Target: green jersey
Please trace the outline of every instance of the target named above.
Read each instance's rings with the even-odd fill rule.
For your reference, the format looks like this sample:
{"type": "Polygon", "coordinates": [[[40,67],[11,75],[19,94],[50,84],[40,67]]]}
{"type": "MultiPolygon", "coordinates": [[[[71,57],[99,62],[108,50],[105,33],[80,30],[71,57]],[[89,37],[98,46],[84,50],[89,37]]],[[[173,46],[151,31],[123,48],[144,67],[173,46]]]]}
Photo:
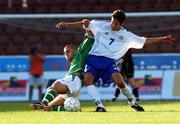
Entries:
{"type": "Polygon", "coordinates": [[[81,73],[84,69],[86,62],[87,57],[89,53],[89,51],[90,51],[94,41],[94,39],[86,35],[85,34],[84,38],[83,42],[82,42],[75,53],[74,57],[70,65],[69,72],[68,70],[68,75],[73,74],[79,72],[81,73]]]}

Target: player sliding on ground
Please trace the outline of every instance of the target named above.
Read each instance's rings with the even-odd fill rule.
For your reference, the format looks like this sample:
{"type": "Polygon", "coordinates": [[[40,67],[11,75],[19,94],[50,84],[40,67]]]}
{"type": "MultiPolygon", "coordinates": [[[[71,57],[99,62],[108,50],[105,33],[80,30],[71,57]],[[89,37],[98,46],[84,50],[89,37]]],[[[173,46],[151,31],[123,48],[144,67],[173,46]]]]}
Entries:
{"type": "MultiPolygon", "coordinates": [[[[86,33],[84,37],[84,40],[78,48],[77,51],[75,47],[75,46],[71,44],[64,47],[64,54],[66,58],[69,62],[71,62],[70,66],[69,71],[65,77],[61,79],[57,79],[48,89],[42,101],[38,103],[33,103],[31,106],[34,110],[43,109],[47,111],[51,111],[49,110],[56,111],[65,111],[64,106],[63,107],[65,99],[69,97],[74,97],[79,99],[80,91],[82,83],[81,81],[82,75],[83,70],[84,70],[86,59],[91,48],[94,40],[90,31],[86,30],[86,33]]],[[[76,24],[78,27],[78,24],[83,22],[77,22],[76,24]]],[[[80,24],[79,28],[81,28],[81,24],[80,24]]]]}

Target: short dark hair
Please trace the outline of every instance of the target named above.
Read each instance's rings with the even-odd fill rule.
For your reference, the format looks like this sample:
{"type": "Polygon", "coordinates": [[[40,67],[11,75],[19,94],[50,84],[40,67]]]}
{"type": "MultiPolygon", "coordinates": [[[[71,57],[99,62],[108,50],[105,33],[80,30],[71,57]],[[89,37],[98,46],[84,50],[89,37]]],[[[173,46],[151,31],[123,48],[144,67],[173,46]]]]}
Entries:
{"type": "Polygon", "coordinates": [[[68,44],[63,47],[65,48],[69,48],[76,49],[76,46],[72,44],[68,44]]]}
{"type": "Polygon", "coordinates": [[[126,17],[126,16],[123,10],[117,10],[113,11],[112,17],[117,20],[121,23],[123,23],[125,21],[126,17]]]}

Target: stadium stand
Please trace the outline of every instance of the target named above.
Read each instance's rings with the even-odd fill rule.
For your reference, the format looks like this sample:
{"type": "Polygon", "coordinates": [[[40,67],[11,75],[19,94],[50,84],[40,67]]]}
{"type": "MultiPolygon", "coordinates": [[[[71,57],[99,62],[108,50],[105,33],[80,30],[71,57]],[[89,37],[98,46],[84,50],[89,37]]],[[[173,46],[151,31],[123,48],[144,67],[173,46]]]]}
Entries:
{"type": "MultiPolygon", "coordinates": [[[[9,8],[7,0],[0,0],[0,14],[10,14],[29,13],[82,13],[107,12],[111,12],[116,9],[122,9],[128,12],[147,12],[170,11],[180,11],[180,0],[118,0],[71,0],[70,2],[66,0],[27,0],[28,7],[22,7],[22,0],[12,0],[12,6],[9,8]]],[[[27,26],[19,25],[18,22],[11,23],[7,21],[0,20],[0,55],[12,55],[23,54],[27,55],[29,47],[33,44],[39,44],[42,48],[45,54],[63,54],[63,48],[66,43],[75,43],[78,45],[82,40],[83,32],[79,30],[68,30],[64,32],[59,31],[47,26],[52,24],[55,28],[55,24],[60,20],[54,19],[56,20],[47,20],[45,21],[41,20],[41,24],[36,25],[41,25],[42,29],[38,29],[33,25],[31,29],[27,26]]],[[[139,53],[137,52],[153,53],[157,52],[162,53],[174,53],[180,52],[180,37],[179,39],[180,33],[180,17],[163,18],[164,17],[154,17],[153,22],[147,17],[143,17],[141,18],[128,18],[124,26],[129,30],[143,36],[158,36],[167,34],[167,32],[173,35],[176,39],[177,43],[171,46],[164,44],[161,46],[149,46],[142,50],[135,50],[133,51],[139,53]],[[165,24],[160,23],[162,19],[165,24]]],[[[63,19],[63,21],[71,21],[78,20],[80,19],[63,19]]],[[[31,23],[26,20],[26,24],[32,25],[33,21],[31,19],[31,23]]],[[[37,19],[33,22],[36,23],[37,19]]]]}

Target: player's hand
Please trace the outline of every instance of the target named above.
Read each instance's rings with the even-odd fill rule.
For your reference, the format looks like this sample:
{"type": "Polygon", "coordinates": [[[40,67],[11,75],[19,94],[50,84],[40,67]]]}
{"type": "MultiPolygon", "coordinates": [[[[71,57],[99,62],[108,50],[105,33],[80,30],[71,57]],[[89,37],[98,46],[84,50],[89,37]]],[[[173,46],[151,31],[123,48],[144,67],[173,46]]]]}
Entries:
{"type": "Polygon", "coordinates": [[[174,37],[173,39],[171,35],[167,35],[169,36],[164,36],[163,39],[163,41],[171,44],[174,44],[175,40],[174,37]]]}
{"type": "Polygon", "coordinates": [[[67,27],[67,23],[63,22],[61,22],[57,24],[56,27],[57,28],[66,28],[67,27]]]}
{"type": "Polygon", "coordinates": [[[82,20],[83,25],[85,25],[87,27],[89,25],[90,21],[87,19],[83,19],[85,20],[82,20]]]}

